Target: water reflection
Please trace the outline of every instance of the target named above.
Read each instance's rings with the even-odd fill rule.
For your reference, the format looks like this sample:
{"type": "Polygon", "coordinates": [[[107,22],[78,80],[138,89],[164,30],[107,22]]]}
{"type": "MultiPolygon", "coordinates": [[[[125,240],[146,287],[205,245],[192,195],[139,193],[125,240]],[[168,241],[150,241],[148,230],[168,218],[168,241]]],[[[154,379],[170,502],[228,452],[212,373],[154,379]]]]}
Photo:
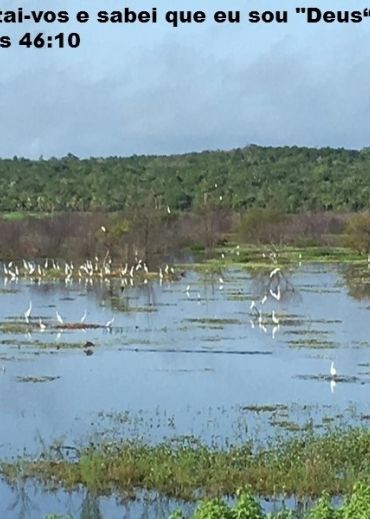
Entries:
{"type": "Polygon", "coordinates": [[[95,496],[90,492],[86,492],[86,493],[82,501],[81,508],[81,512],[80,519],[103,519],[103,515],[100,508],[99,498],[95,496]]]}
{"type": "Polygon", "coordinates": [[[36,502],[34,496],[32,499],[26,480],[20,477],[12,487],[12,498],[6,510],[12,512],[12,516],[21,519],[27,519],[39,513],[39,507],[36,502]]]}
{"type": "Polygon", "coordinates": [[[366,299],[370,299],[370,265],[365,266],[361,265],[359,266],[350,266],[346,267],[343,271],[343,279],[348,290],[348,294],[355,299],[360,301],[366,299]]]}
{"type": "MultiPolygon", "coordinates": [[[[340,415],[351,424],[356,419],[345,411],[352,401],[356,403],[358,417],[369,414],[367,387],[370,376],[362,367],[368,363],[369,351],[367,298],[370,294],[370,276],[367,269],[312,265],[293,271],[254,273],[239,269],[232,269],[207,279],[192,271],[175,283],[156,281],[123,289],[117,281],[82,284],[9,282],[6,291],[0,294],[0,367],[0,417],[0,458],[7,458],[25,451],[37,454],[56,440],[62,445],[78,448],[92,438],[140,438],[152,444],[176,436],[194,436],[209,444],[225,445],[245,442],[252,434],[263,442],[288,420],[282,413],[289,413],[289,420],[300,426],[309,420],[301,409],[310,409],[317,424],[328,414],[340,415]],[[86,310],[86,328],[59,328],[55,317],[57,310],[67,324],[79,323],[86,310]],[[342,378],[330,380],[330,361],[334,361],[342,378]],[[31,325],[25,324],[24,313],[32,299],[31,325]],[[257,315],[249,315],[252,299],[258,309],[257,315]],[[268,404],[276,410],[269,413],[261,409],[268,404]],[[45,323],[46,330],[40,330],[38,319],[45,323]],[[109,329],[103,325],[115,317],[109,329]],[[86,342],[93,354],[86,355],[86,342]]],[[[64,512],[68,494],[59,494],[58,501],[45,494],[27,493],[27,485],[19,484],[9,500],[4,486],[0,488],[0,517],[6,513],[5,503],[12,503],[11,516],[35,518],[54,510],[64,512]]],[[[74,494],[71,507],[76,517],[122,517],[122,505],[111,499],[98,499],[92,495],[74,494]]],[[[168,504],[157,499],[154,503],[124,503],[126,513],[138,518],[147,513],[159,518],[168,504]]]]}
{"type": "Polygon", "coordinates": [[[100,497],[89,491],[81,490],[68,493],[63,491],[39,492],[35,483],[19,482],[10,489],[0,482],[0,494],[2,498],[0,505],[2,519],[41,519],[50,513],[59,514],[64,516],[68,514],[75,519],[124,519],[149,519],[154,518],[167,519],[174,509],[181,509],[187,514],[191,513],[195,505],[167,498],[154,493],[149,493],[145,495],[137,495],[135,499],[112,497],[100,497]]]}

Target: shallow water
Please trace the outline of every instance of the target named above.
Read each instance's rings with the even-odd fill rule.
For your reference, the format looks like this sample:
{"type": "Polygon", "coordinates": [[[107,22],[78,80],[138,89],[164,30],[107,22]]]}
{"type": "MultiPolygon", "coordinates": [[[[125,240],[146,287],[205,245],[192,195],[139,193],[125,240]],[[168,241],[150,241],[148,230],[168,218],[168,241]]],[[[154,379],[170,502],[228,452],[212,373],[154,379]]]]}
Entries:
{"type": "MultiPolygon", "coordinates": [[[[346,286],[353,279],[344,267],[308,265],[285,275],[294,291],[283,294],[279,302],[270,296],[264,305],[260,303],[266,278],[252,277],[250,273],[236,269],[223,272],[223,284],[217,276],[210,280],[192,272],[176,283],[154,282],[120,291],[118,283],[71,284],[53,283],[38,285],[28,282],[8,283],[0,295],[0,369],[0,459],[28,452],[37,454],[56,439],[64,445],[80,445],[93,436],[131,437],[153,442],[180,435],[194,435],[209,443],[227,444],[240,442],[251,436],[262,441],[270,435],[286,432],[287,422],[300,425],[311,419],[319,425],[325,417],[336,416],[336,423],[362,421],[369,415],[370,352],[369,343],[369,300],[361,290],[361,300],[353,298],[353,286],[346,286]],[[103,325],[97,329],[75,330],[57,330],[56,309],[67,323],[78,323],[86,308],[86,323],[103,325]],[[249,309],[252,298],[262,311],[262,324],[251,318],[249,309]],[[31,326],[26,327],[23,316],[31,299],[33,304],[31,326]],[[332,359],[338,371],[339,383],[331,384],[329,372],[332,359]],[[5,323],[20,322],[24,330],[8,334],[5,323]],[[94,343],[90,357],[84,353],[83,346],[88,341],[94,343]],[[272,309],[280,320],[279,328],[272,321],[272,309]],[[47,329],[42,332],[37,324],[40,316],[47,329]],[[112,329],[103,326],[113,317],[112,329]]],[[[49,512],[71,512],[80,518],[84,494],[44,493],[30,484],[20,491],[32,501],[24,515],[18,489],[12,490],[2,483],[0,487],[0,518],[20,517],[39,518],[49,512]]],[[[150,504],[139,501],[128,505],[130,512],[113,498],[100,500],[101,517],[161,517],[160,512],[147,511],[147,507],[159,506],[159,499],[150,504]]],[[[169,512],[166,503],[163,518],[169,512]]]]}

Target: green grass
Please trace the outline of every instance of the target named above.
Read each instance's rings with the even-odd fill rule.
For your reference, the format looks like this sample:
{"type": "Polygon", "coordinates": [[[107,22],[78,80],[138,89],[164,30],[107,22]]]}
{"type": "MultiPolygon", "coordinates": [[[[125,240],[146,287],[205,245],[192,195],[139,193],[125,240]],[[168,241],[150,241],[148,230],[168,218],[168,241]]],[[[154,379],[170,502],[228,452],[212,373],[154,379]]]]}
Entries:
{"type": "Polygon", "coordinates": [[[367,257],[356,253],[348,247],[311,246],[301,247],[285,246],[275,247],[240,244],[238,249],[233,245],[228,245],[214,250],[211,258],[205,258],[204,261],[187,265],[179,265],[179,268],[195,270],[201,273],[205,276],[215,276],[221,274],[224,270],[233,266],[240,268],[245,268],[269,272],[273,268],[277,266],[282,268],[295,267],[308,263],[332,264],[334,263],[363,265],[367,264],[367,257]],[[277,255],[274,262],[269,256],[270,251],[275,251],[277,255]]]}
{"type": "Polygon", "coordinates": [[[257,447],[250,442],[242,446],[223,449],[208,447],[195,440],[170,441],[154,446],[135,441],[95,444],[81,451],[76,462],[57,458],[45,453],[38,459],[23,459],[0,463],[0,473],[10,482],[15,482],[20,475],[24,479],[35,478],[47,488],[63,488],[70,491],[81,485],[98,494],[149,492],[157,492],[170,498],[193,500],[200,497],[220,497],[233,494],[235,490],[248,484],[257,496],[275,496],[284,493],[298,498],[319,496],[323,490],[332,495],[344,494],[350,492],[355,482],[360,480],[370,484],[370,431],[365,428],[354,428],[345,431],[339,430],[319,436],[310,430],[301,431],[288,440],[279,440],[266,447],[257,447]]]}
{"type": "Polygon", "coordinates": [[[11,212],[7,212],[1,213],[1,217],[5,220],[10,221],[21,221],[30,218],[34,218],[41,219],[47,217],[49,217],[51,213],[39,212],[17,211],[13,211],[11,212]]]}

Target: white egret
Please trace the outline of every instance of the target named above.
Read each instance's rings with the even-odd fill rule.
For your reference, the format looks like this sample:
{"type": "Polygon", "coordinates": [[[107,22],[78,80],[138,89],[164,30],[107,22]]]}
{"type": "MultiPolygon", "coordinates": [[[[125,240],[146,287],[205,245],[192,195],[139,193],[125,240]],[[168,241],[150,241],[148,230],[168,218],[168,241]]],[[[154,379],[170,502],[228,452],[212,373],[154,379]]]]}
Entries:
{"type": "Polygon", "coordinates": [[[111,320],[110,318],[110,320],[106,322],[105,326],[106,328],[110,328],[113,323],[115,319],[113,316],[111,320]]]}
{"type": "Polygon", "coordinates": [[[62,325],[64,324],[64,320],[63,319],[57,310],[56,313],[56,318],[58,322],[62,325]]]}
{"type": "Polygon", "coordinates": [[[46,326],[42,321],[40,317],[39,320],[39,325],[40,329],[43,333],[44,330],[45,332],[46,326]]]}
{"type": "Polygon", "coordinates": [[[80,320],[81,323],[84,323],[86,319],[87,315],[87,310],[85,309],[84,313],[80,320]]]}
{"type": "Polygon", "coordinates": [[[279,325],[280,320],[278,320],[280,319],[276,317],[275,312],[273,309],[272,314],[272,322],[277,325],[279,325]]]}
{"type": "Polygon", "coordinates": [[[32,309],[32,301],[30,301],[29,306],[25,313],[24,312],[24,316],[27,324],[28,322],[29,324],[29,319],[31,315],[32,309]]]}
{"type": "Polygon", "coordinates": [[[337,373],[337,371],[334,365],[334,363],[332,360],[330,370],[330,374],[333,379],[336,377],[337,373]]]}

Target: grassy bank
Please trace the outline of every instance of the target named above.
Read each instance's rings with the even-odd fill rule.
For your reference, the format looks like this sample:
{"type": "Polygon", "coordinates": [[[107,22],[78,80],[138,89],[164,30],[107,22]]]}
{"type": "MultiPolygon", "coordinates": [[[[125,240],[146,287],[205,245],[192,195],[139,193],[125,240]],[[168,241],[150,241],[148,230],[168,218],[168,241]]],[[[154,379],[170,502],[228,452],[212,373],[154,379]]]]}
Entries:
{"type": "Polygon", "coordinates": [[[81,485],[99,495],[108,494],[115,492],[133,496],[138,491],[157,492],[168,497],[192,501],[200,497],[216,497],[234,494],[235,489],[249,485],[254,493],[259,496],[292,495],[299,497],[319,497],[323,490],[333,495],[349,493],[357,480],[370,483],[370,430],[357,428],[344,431],[336,431],[320,436],[311,432],[288,440],[281,440],[262,448],[249,443],[241,447],[234,447],[224,450],[205,446],[194,440],[168,442],[153,446],[137,442],[123,442],[94,445],[82,450],[74,462],[48,453],[37,459],[23,459],[0,463],[0,473],[10,482],[14,482],[21,476],[26,479],[34,478],[47,488],[63,488],[69,490],[77,488],[81,485]]]}
{"type": "Polygon", "coordinates": [[[337,263],[351,265],[351,264],[362,265],[367,265],[367,257],[361,255],[346,247],[322,246],[292,247],[293,246],[267,247],[268,246],[242,245],[235,244],[217,248],[204,261],[180,266],[183,268],[190,268],[194,270],[204,271],[209,273],[218,272],[233,266],[264,271],[265,270],[269,272],[272,268],[279,267],[298,267],[307,263],[332,264],[337,263]]]}

